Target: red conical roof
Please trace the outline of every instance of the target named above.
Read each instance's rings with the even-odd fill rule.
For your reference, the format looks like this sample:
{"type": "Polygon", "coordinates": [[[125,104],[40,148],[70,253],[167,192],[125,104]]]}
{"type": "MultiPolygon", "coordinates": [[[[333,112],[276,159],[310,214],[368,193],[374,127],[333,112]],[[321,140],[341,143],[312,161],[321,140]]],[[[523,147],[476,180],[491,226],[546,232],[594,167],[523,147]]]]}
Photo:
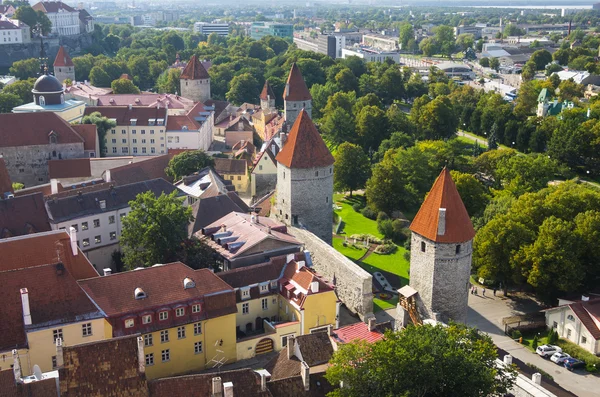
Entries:
{"type": "Polygon", "coordinates": [[[268,100],[270,96],[270,99],[275,99],[275,96],[271,86],[268,80],[266,80],[264,86],[260,95],[259,98],[263,100],[268,100]]]}
{"type": "Polygon", "coordinates": [[[462,200],[452,179],[448,170],[444,168],[434,183],[430,191],[410,226],[410,230],[430,240],[442,243],[459,243],[468,241],[474,238],[475,232],[472,223],[462,200]],[[441,231],[438,230],[440,209],[445,209],[445,229],[442,234],[437,234],[441,231]]]}
{"type": "Polygon", "coordinates": [[[181,74],[180,78],[183,79],[194,80],[205,79],[209,79],[210,77],[207,71],[202,64],[197,58],[196,55],[193,55],[181,74]]]}
{"type": "Polygon", "coordinates": [[[62,45],[60,46],[53,65],[54,65],[54,67],[60,66],[58,67],[69,67],[74,66],[74,65],[69,55],[62,45]]]}
{"type": "Polygon", "coordinates": [[[291,68],[287,81],[283,96],[284,100],[289,101],[302,101],[311,100],[312,97],[309,91],[301,73],[295,62],[291,68]]]}
{"type": "Polygon", "coordinates": [[[301,168],[324,167],[334,164],[334,158],[324,142],[307,112],[302,109],[293,125],[282,150],[278,154],[276,158],[277,161],[289,168],[301,168]]]}

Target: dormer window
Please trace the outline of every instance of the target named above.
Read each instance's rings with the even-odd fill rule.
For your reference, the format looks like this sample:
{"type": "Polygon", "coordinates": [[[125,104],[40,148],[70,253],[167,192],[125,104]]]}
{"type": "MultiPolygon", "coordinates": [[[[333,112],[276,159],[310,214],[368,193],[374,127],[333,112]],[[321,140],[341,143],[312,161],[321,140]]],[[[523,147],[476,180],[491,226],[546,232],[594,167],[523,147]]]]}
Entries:
{"type": "Polygon", "coordinates": [[[196,304],[192,305],[192,313],[199,313],[200,311],[200,304],[196,304]]]}
{"type": "Polygon", "coordinates": [[[142,288],[139,287],[135,289],[135,294],[134,292],[135,299],[143,299],[147,297],[146,293],[144,292],[142,288]]]}
{"type": "Polygon", "coordinates": [[[157,119],[156,122],[157,120],[157,125],[161,126],[164,125],[164,119],[157,119]]]}
{"type": "Polygon", "coordinates": [[[168,313],[167,311],[163,311],[159,313],[159,320],[164,321],[162,320],[167,320],[168,318],[168,313]]]}
{"type": "Polygon", "coordinates": [[[271,289],[276,289],[277,287],[277,281],[275,280],[273,281],[271,281],[270,286],[271,284],[271,289]]]}
{"type": "Polygon", "coordinates": [[[130,123],[133,127],[134,126],[137,124],[137,119],[130,119],[130,123]]]}
{"type": "Polygon", "coordinates": [[[184,290],[185,289],[193,288],[196,286],[194,281],[190,278],[186,277],[183,281],[184,290]]]}
{"type": "Polygon", "coordinates": [[[135,323],[134,319],[126,319],[125,322],[125,328],[132,328],[135,324],[135,323]]]}
{"type": "Polygon", "coordinates": [[[242,299],[246,299],[250,298],[250,292],[249,287],[246,288],[241,290],[241,293],[242,299]]]}
{"type": "Polygon", "coordinates": [[[155,124],[155,120],[153,119],[149,119],[149,126],[154,126],[155,124]]]}
{"type": "Polygon", "coordinates": [[[57,144],[57,134],[53,131],[51,131],[49,135],[49,143],[52,144],[57,144]]]}
{"type": "Polygon", "coordinates": [[[185,131],[189,130],[188,129],[188,127],[184,125],[183,127],[182,125],[182,130],[185,131]]]}
{"type": "Polygon", "coordinates": [[[150,315],[144,315],[142,318],[142,323],[144,324],[148,324],[152,322],[152,316],[150,315]]]}
{"type": "Polygon", "coordinates": [[[260,285],[260,292],[261,294],[266,293],[269,291],[269,285],[267,284],[264,284],[260,285]]]}

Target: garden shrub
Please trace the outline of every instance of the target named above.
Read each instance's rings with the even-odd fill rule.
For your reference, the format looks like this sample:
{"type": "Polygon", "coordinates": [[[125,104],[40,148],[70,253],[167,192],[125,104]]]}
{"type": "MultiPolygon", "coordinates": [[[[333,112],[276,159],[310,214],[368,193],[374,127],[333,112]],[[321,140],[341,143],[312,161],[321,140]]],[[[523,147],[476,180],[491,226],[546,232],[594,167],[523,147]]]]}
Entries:
{"type": "Polygon", "coordinates": [[[391,243],[380,244],[375,250],[375,253],[384,255],[391,254],[397,250],[397,246],[395,244],[391,243]]]}
{"type": "Polygon", "coordinates": [[[512,339],[518,339],[522,337],[522,333],[518,330],[514,330],[512,333],[512,339]]]}
{"type": "Polygon", "coordinates": [[[377,222],[390,219],[388,215],[383,211],[380,211],[377,216],[377,222]]]}
{"type": "Polygon", "coordinates": [[[369,207],[364,207],[360,212],[362,215],[369,219],[374,220],[376,219],[377,214],[369,207]]]}
{"type": "Polygon", "coordinates": [[[537,348],[539,343],[539,339],[537,335],[538,334],[534,335],[534,337],[532,341],[532,347],[535,351],[537,348]]]}
{"type": "Polygon", "coordinates": [[[377,228],[379,232],[387,238],[390,239],[394,237],[393,222],[389,219],[378,219],[377,224],[377,228]]]}
{"type": "Polygon", "coordinates": [[[558,339],[558,334],[556,330],[552,329],[551,328],[548,334],[548,344],[549,344],[553,345],[557,343],[558,339]]]}
{"type": "Polygon", "coordinates": [[[362,203],[363,202],[359,202],[352,205],[353,210],[360,213],[361,211],[364,207],[362,203]]]}
{"type": "Polygon", "coordinates": [[[561,347],[564,352],[570,355],[575,358],[579,359],[583,361],[588,365],[595,365],[600,368],[600,357],[598,357],[581,347],[573,343],[560,339],[559,339],[556,344],[561,347]]]}

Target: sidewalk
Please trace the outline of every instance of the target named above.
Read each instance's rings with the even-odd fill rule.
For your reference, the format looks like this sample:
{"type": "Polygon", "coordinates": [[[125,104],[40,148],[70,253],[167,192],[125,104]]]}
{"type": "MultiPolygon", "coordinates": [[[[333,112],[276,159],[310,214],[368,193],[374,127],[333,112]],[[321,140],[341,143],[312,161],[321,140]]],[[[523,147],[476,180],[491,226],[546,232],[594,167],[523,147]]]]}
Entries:
{"type": "Polygon", "coordinates": [[[566,369],[540,357],[504,334],[502,323],[502,318],[536,311],[538,310],[537,304],[532,300],[522,299],[513,300],[504,298],[500,291],[495,298],[492,291],[487,290],[485,297],[481,296],[481,288],[478,295],[469,295],[469,308],[467,321],[468,325],[473,326],[489,334],[496,345],[526,363],[530,363],[545,371],[552,376],[556,382],[566,389],[581,397],[589,397],[598,396],[597,391],[600,387],[600,378],[584,372],[570,372],[566,369]]]}

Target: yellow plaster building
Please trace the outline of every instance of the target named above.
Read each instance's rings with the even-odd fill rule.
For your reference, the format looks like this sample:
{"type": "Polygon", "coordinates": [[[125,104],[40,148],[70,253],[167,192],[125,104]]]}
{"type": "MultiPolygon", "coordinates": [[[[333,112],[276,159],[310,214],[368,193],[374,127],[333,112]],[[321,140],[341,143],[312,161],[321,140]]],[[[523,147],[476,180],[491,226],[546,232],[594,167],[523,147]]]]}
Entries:
{"type": "Polygon", "coordinates": [[[113,338],[140,333],[143,337],[147,379],[160,378],[209,368],[236,360],[236,342],[235,331],[236,311],[235,294],[233,289],[207,269],[194,270],[179,262],[80,281],[81,287],[106,314],[111,325],[113,338]]]}
{"type": "Polygon", "coordinates": [[[215,164],[214,169],[223,179],[231,181],[237,192],[242,194],[248,191],[249,185],[249,175],[246,160],[223,158],[214,158],[215,164]]]}

